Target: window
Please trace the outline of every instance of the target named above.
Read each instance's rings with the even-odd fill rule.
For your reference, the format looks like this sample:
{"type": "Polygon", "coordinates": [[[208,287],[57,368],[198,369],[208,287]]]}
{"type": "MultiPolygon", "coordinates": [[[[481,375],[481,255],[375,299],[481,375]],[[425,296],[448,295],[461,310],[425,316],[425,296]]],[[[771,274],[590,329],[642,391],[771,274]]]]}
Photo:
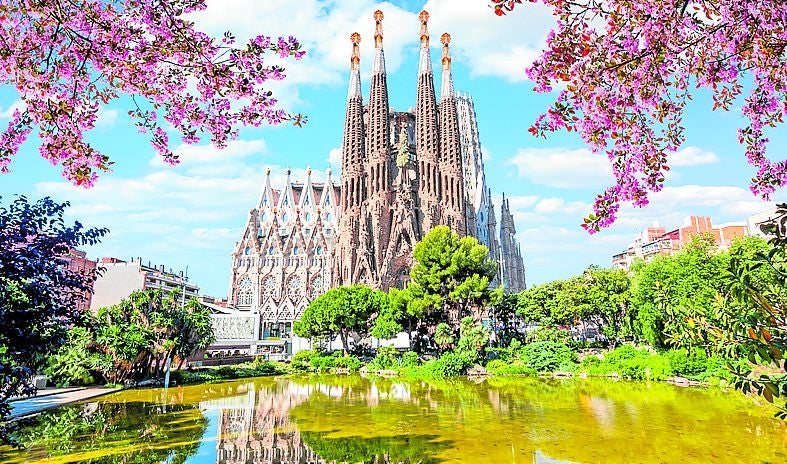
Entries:
{"type": "Polygon", "coordinates": [[[274,247],[270,246],[272,247],[269,247],[268,252],[269,255],[273,255],[274,253],[274,247]]]}
{"type": "Polygon", "coordinates": [[[307,222],[311,220],[311,213],[309,212],[308,211],[305,215],[305,219],[307,222]]]}
{"type": "Polygon", "coordinates": [[[316,254],[318,255],[322,255],[322,251],[323,251],[321,246],[318,246],[316,249],[316,254]]]}
{"type": "Polygon", "coordinates": [[[266,221],[267,223],[267,213],[263,212],[261,216],[261,222],[265,223],[266,221]]]}
{"type": "Polygon", "coordinates": [[[248,254],[249,256],[251,251],[250,247],[247,246],[244,251],[244,254],[248,256],[248,254]]]}
{"type": "Polygon", "coordinates": [[[282,222],[287,223],[289,218],[288,213],[285,212],[282,217],[282,222]]]}
{"type": "Polygon", "coordinates": [[[299,253],[299,246],[298,248],[297,246],[293,248],[292,253],[294,255],[298,255],[299,253]]]}
{"type": "Polygon", "coordinates": [[[332,212],[331,214],[330,212],[326,214],[326,220],[328,221],[332,221],[333,217],[332,212]]]}

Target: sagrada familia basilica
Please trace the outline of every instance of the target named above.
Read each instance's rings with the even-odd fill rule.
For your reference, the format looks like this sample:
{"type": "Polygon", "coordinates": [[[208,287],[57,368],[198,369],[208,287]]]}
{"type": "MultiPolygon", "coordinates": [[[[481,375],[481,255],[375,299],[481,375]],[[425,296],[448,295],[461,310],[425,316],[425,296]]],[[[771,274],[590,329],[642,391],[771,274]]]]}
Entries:
{"type": "Polygon", "coordinates": [[[256,206],[251,211],[243,234],[233,250],[229,297],[230,311],[213,319],[219,344],[246,348],[247,354],[286,354],[299,349],[291,324],[300,317],[310,301],[331,287],[361,283],[385,290],[391,287],[404,288],[409,277],[414,246],[432,227],[445,224],[462,236],[472,235],[489,248],[490,258],[498,261],[498,279],[510,293],[525,289],[525,270],[508,201],[503,197],[499,229],[485,173],[472,97],[454,91],[451,72],[450,35],[442,34],[442,77],[439,102],[436,95],[427,26],[429,14],[421,11],[420,53],[415,110],[406,113],[390,109],[383,43],[383,13],[377,10],[371,83],[368,102],[364,104],[360,73],[359,33],[352,34],[351,66],[345,118],[339,183],[328,169],[324,183],[313,182],[310,169],[300,183],[292,179],[289,169],[284,186],[272,186],[269,169],[256,206]]]}

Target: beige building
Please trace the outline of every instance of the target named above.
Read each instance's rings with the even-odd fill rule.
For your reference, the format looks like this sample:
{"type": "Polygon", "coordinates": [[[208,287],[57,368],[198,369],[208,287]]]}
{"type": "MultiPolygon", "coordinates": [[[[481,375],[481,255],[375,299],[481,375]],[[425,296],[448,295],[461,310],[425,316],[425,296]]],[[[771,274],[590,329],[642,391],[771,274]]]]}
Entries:
{"type": "Polygon", "coordinates": [[[98,265],[99,274],[94,284],[94,291],[91,302],[91,309],[95,311],[100,308],[117,304],[135,291],[150,289],[159,289],[167,292],[177,288],[181,290],[185,289],[185,298],[198,297],[199,287],[189,282],[182,272],[167,271],[164,265],[143,264],[140,258],[125,261],[115,258],[103,257],[98,265]]]}
{"type": "Polygon", "coordinates": [[[748,229],[751,235],[759,236],[765,239],[773,238],[773,236],[766,235],[761,229],[760,226],[769,221],[777,217],[777,208],[775,207],[750,216],[747,221],[748,229]]]}

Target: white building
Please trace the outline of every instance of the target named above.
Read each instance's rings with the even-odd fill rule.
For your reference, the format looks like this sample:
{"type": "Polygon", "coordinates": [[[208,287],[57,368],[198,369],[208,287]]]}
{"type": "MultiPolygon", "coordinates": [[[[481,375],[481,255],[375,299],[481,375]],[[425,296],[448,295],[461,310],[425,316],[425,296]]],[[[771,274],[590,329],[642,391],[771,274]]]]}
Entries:
{"type": "Polygon", "coordinates": [[[176,289],[185,290],[186,299],[198,296],[199,287],[189,282],[182,272],[167,271],[164,265],[143,264],[139,258],[128,261],[104,257],[97,267],[101,270],[94,284],[94,291],[91,302],[91,309],[95,311],[101,308],[117,304],[134,292],[151,289],[159,289],[166,292],[176,289]]]}

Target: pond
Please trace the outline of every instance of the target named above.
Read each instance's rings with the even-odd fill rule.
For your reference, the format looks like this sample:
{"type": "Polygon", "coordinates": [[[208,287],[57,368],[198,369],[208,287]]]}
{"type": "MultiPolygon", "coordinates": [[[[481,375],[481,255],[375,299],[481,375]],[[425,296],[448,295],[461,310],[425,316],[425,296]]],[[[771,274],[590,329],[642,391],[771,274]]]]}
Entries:
{"type": "Polygon", "coordinates": [[[367,379],[355,376],[299,376],[249,379],[222,383],[161,389],[128,390],[42,414],[36,422],[24,430],[25,450],[0,449],[0,463],[128,463],[313,463],[317,462],[422,463],[633,463],[740,463],[787,463],[787,430],[782,422],[771,418],[773,410],[753,405],[754,400],[713,389],[680,388],[661,383],[644,383],[604,380],[566,380],[527,378],[492,378],[476,382],[463,379],[427,382],[392,379],[367,379]]]}

